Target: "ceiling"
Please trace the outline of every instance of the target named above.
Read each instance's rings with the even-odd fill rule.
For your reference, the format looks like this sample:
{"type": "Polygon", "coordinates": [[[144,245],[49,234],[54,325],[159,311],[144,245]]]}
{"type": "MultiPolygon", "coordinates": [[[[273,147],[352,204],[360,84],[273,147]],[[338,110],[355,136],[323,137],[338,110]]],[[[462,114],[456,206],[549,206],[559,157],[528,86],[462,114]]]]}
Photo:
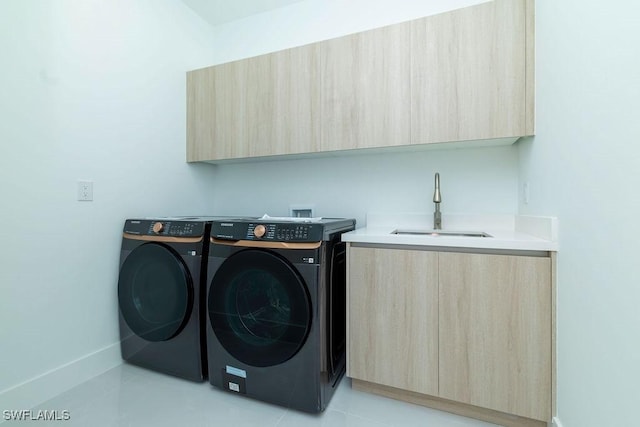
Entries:
{"type": "Polygon", "coordinates": [[[214,26],[246,17],[252,15],[296,3],[303,0],[181,0],[205,20],[214,26]]]}

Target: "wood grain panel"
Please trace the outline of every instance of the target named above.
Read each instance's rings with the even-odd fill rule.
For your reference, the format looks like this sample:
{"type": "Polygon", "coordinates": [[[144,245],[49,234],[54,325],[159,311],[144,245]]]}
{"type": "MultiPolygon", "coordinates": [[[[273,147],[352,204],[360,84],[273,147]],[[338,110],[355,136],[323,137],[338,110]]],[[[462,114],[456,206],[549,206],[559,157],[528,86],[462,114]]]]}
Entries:
{"type": "Polygon", "coordinates": [[[348,250],[348,334],[347,375],[354,378],[426,394],[436,394],[438,390],[438,356],[437,253],[433,252],[359,247],[350,246],[348,250]]]}
{"type": "Polygon", "coordinates": [[[195,161],[246,157],[250,154],[244,108],[246,104],[248,81],[249,60],[243,60],[192,71],[187,74],[187,155],[188,161],[195,161]]]}
{"type": "Polygon", "coordinates": [[[525,7],[526,32],[525,51],[526,70],[525,71],[525,96],[526,100],[525,109],[525,114],[526,126],[524,135],[535,135],[535,0],[526,0],[525,7]]]}
{"type": "Polygon", "coordinates": [[[440,307],[439,313],[440,331],[439,347],[440,397],[542,421],[551,420],[552,342],[552,328],[551,259],[517,256],[439,253],[440,307]]]}
{"type": "Polygon", "coordinates": [[[404,23],[355,34],[320,43],[322,62],[322,90],[321,97],[322,109],[321,150],[325,151],[389,146],[410,144],[410,32],[411,25],[404,23]]]}
{"type": "Polygon", "coordinates": [[[320,88],[318,58],[316,44],[260,56],[249,60],[248,85],[244,110],[250,156],[265,156],[314,152],[318,150],[320,113],[319,94],[320,88]]]}
{"type": "Polygon", "coordinates": [[[214,77],[213,67],[187,72],[187,161],[190,162],[210,160],[216,158],[214,154],[213,139],[213,127],[214,107],[213,100],[215,96],[214,91],[215,82],[214,77]]]}
{"type": "Polygon", "coordinates": [[[246,59],[190,72],[187,75],[187,141],[188,161],[229,159],[314,152],[318,150],[319,140],[319,71],[317,46],[311,45],[246,59]]]}
{"type": "Polygon", "coordinates": [[[411,68],[411,141],[415,144],[451,141],[474,140],[527,135],[532,129],[527,130],[527,114],[533,114],[532,104],[527,105],[526,94],[533,95],[533,90],[526,91],[526,85],[533,87],[533,80],[527,81],[526,55],[527,23],[532,32],[532,22],[525,19],[527,0],[496,0],[490,2],[412,21],[411,50],[412,63],[411,68]]]}

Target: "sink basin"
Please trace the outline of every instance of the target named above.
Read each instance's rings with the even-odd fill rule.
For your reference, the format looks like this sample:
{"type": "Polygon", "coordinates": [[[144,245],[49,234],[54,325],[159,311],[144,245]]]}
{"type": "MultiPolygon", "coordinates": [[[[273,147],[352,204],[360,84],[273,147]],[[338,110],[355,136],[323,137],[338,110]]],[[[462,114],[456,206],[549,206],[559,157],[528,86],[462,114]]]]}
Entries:
{"type": "Polygon", "coordinates": [[[403,235],[418,235],[436,237],[450,237],[454,236],[461,237],[482,237],[480,238],[493,237],[485,232],[465,231],[457,231],[435,230],[409,230],[397,229],[390,234],[403,235]]]}

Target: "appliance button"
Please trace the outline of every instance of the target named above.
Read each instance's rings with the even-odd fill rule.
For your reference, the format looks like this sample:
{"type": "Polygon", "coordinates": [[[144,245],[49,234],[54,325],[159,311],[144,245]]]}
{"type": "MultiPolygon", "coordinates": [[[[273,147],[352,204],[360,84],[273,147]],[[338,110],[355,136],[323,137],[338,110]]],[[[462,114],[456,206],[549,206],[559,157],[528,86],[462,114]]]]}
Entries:
{"type": "Polygon", "coordinates": [[[156,222],[155,224],[154,222],[152,229],[154,233],[159,234],[164,230],[164,224],[163,224],[160,222],[156,222]]]}
{"type": "Polygon", "coordinates": [[[261,238],[265,235],[266,231],[266,227],[264,225],[260,224],[255,227],[253,232],[255,237],[260,238],[261,238]]]}

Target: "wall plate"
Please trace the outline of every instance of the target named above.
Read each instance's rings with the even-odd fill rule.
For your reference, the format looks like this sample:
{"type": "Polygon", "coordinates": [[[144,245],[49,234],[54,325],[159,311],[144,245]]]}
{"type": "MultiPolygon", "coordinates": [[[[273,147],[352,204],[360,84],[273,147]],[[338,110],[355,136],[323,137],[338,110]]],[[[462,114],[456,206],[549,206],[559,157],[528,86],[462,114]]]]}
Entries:
{"type": "Polygon", "coordinates": [[[290,205],[290,216],[293,217],[310,218],[314,217],[314,205],[290,205]]]}
{"type": "Polygon", "coordinates": [[[77,201],[93,201],[93,182],[89,181],[79,180],[77,183],[77,201]]]}

